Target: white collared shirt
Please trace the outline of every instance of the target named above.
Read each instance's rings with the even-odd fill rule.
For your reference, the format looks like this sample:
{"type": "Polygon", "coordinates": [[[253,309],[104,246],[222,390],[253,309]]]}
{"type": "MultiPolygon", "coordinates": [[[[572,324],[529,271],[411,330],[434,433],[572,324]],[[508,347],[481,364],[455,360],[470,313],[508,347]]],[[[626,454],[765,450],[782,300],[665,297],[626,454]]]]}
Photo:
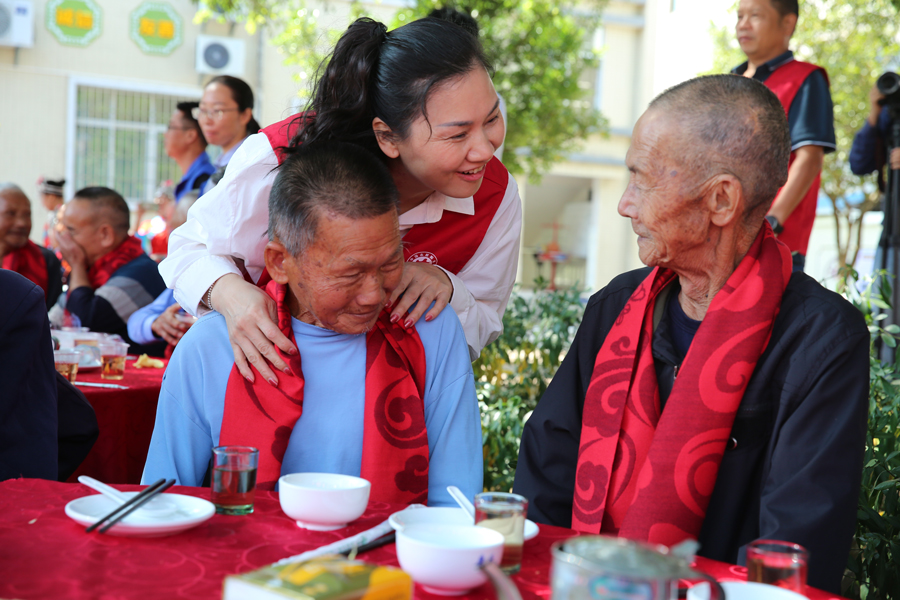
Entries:
{"type": "MultiPolygon", "coordinates": [[[[170,234],[168,256],[160,265],[160,272],[181,306],[190,313],[197,315],[207,312],[201,301],[211,284],[227,273],[242,274],[234,259],[240,260],[253,281],[258,281],[264,269],[264,249],[268,240],[268,199],[276,174],[277,160],[265,133],[249,136],[232,158],[222,180],[191,207],[186,223],[170,234]]],[[[458,274],[447,273],[454,287],[450,304],[461,321],[472,359],[477,358],[484,346],[496,339],[502,331],[502,318],[515,280],[522,223],[521,202],[515,180],[510,176],[505,195],[480,245],[470,260],[458,274]]],[[[439,222],[444,210],[471,215],[474,211],[474,198],[456,199],[434,191],[423,203],[399,216],[401,234],[405,234],[414,224],[439,222]]]]}

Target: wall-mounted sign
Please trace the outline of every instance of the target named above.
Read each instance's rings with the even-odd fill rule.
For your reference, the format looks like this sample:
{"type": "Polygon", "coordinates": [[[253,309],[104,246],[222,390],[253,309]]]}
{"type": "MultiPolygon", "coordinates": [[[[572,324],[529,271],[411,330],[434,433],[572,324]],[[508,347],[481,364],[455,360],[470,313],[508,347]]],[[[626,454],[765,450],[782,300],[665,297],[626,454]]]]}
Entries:
{"type": "Polygon", "coordinates": [[[134,42],[146,53],[152,54],[167,55],[182,43],[183,35],[183,24],[181,18],[172,6],[165,2],[158,2],[148,1],[142,3],[131,13],[130,30],[130,35],[134,42]]]}
{"type": "Polygon", "coordinates": [[[102,9],[92,0],[49,0],[46,7],[46,25],[48,29],[60,43],[78,46],[87,46],[100,35],[102,23],[102,9]]]}

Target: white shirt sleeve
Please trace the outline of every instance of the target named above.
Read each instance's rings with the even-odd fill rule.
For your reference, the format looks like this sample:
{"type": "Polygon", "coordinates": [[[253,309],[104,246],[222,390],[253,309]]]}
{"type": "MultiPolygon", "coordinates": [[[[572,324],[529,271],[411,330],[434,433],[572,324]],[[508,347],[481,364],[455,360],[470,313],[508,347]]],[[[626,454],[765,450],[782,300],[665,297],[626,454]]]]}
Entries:
{"type": "Polygon", "coordinates": [[[211,284],[227,273],[242,274],[235,260],[239,258],[254,281],[258,280],[264,268],[264,249],[268,239],[268,200],[278,163],[267,137],[261,133],[249,137],[234,154],[222,179],[214,188],[200,198],[189,210],[187,222],[172,232],[169,239],[169,254],[158,268],[167,285],[173,289],[176,300],[185,310],[196,316],[207,311],[200,303],[211,284]]]}
{"type": "Polygon", "coordinates": [[[522,207],[517,185],[511,174],[506,192],[481,244],[465,267],[457,275],[447,272],[453,286],[453,294],[450,304],[460,319],[468,345],[471,359],[475,361],[486,345],[497,339],[502,331],[502,318],[507,306],[515,280],[520,249],[520,239],[522,227],[522,207]]]}

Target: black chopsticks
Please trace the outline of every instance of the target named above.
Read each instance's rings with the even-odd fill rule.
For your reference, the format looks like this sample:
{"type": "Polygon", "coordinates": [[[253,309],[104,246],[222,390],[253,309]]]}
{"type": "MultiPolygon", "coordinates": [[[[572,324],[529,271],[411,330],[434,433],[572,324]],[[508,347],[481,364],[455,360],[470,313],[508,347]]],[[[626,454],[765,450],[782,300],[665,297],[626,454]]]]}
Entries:
{"type": "Polygon", "coordinates": [[[157,495],[160,494],[175,484],[175,479],[166,480],[160,479],[130,499],[128,501],[86,528],[86,532],[90,532],[100,526],[104,521],[108,521],[99,531],[99,533],[104,533],[129,514],[150,500],[157,495]]]}
{"type": "Polygon", "coordinates": [[[341,553],[345,556],[351,556],[355,557],[357,555],[372,549],[394,542],[395,538],[395,532],[393,531],[387,534],[369,542],[341,553]]]}

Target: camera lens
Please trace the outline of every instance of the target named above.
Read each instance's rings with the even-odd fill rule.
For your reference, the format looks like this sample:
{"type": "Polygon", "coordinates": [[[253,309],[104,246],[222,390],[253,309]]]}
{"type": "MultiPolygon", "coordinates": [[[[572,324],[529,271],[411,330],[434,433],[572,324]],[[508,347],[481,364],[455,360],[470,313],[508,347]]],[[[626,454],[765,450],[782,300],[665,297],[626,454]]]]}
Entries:
{"type": "Polygon", "coordinates": [[[880,93],[886,96],[890,96],[900,91],[900,75],[893,72],[886,72],[877,79],[876,86],[880,93]]]}

